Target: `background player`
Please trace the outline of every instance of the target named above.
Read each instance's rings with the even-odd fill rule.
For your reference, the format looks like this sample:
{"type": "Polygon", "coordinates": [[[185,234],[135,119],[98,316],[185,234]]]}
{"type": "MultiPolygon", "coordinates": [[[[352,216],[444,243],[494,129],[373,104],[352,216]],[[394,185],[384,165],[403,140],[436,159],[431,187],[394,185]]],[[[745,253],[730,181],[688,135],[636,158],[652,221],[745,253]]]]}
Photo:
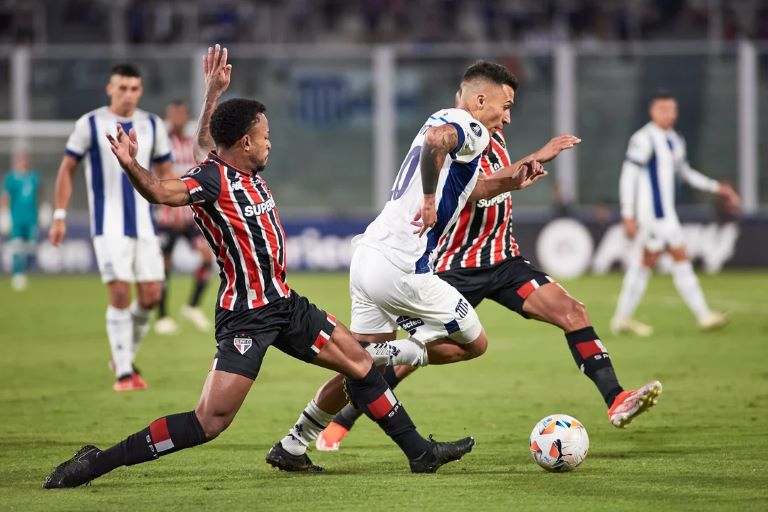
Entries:
{"type": "Polygon", "coordinates": [[[71,196],[73,176],[80,160],[84,158],[91,220],[91,232],[101,279],[108,287],[109,299],[106,315],[106,323],[116,381],[112,386],[115,391],[145,390],[146,384],[133,364],[142,339],[147,332],[151,310],[159,303],[164,276],[162,255],[149,204],[131,185],[113,156],[106,141],[106,134],[114,134],[118,123],[126,130],[135,129],[142,144],[137,157],[147,169],[154,167],[159,176],[170,174],[171,160],[169,140],[161,120],[154,114],[138,109],[138,103],[143,91],[141,76],[137,68],[130,64],[120,64],[111,69],[106,90],[111,104],[86,113],[78,120],[67,142],[65,154],[59,168],[55,189],[55,209],[48,238],[54,246],[60,245],[66,234],[66,209],[71,196]],[[130,283],[136,282],[136,299],[131,301],[130,283]]]}
{"type": "MultiPolygon", "coordinates": [[[[154,325],[155,332],[159,334],[172,334],[178,332],[178,326],[174,319],[168,315],[167,304],[173,250],[179,238],[184,237],[200,256],[200,264],[194,274],[194,285],[188,301],[181,309],[181,316],[191,322],[199,331],[204,332],[210,330],[210,322],[207,316],[199,307],[200,300],[209,280],[212,261],[212,254],[204,239],[194,223],[192,212],[190,208],[177,208],[161,205],[157,208],[158,218],[158,229],[164,259],[166,278],[163,284],[162,295],[158,308],[158,317],[154,325]]],[[[185,129],[189,120],[188,106],[182,101],[173,101],[166,108],[165,118],[172,150],[174,174],[179,177],[196,165],[194,138],[185,134],[185,129]]]]}
{"type": "Polygon", "coordinates": [[[27,279],[26,272],[34,256],[37,243],[38,209],[40,190],[40,177],[38,171],[29,169],[29,155],[23,151],[17,154],[14,160],[14,167],[6,175],[3,182],[3,188],[0,194],[0,215],[8,219],[10,224],[10,240],[9,247],[12,253],[12,272],[11,285],[14,290],[20,291],[25,289],[27,285],[27,279]]]}
{"type": "MultiPolygon", "coordinates": [[[[217,106],[209,124],[216,149],[205,162],[180,179],[158,180],[137,163],[135,156],[139,148],[134,129],[128,137],[119,126],[116,140],[109,135],[112,150],[134,185],[149,201],[174,206],[193,205],[196,221],[218,258],[222,283],[217,301],[216,334],[218,349],[196,410],[161,418],[104,452],[90,445],[80,449],[73,458],[56,468],[42,486],[46,488],[77,487],[120,466],[140,463],[212,440],[231,424],[258,373],[267,348],[272,345],[295,358],[345,373],[352,400],[364,407],[409,458],[412,472],[434,472],[444,463],[456,460],[473,448],[472,437],[451,444],[424,440],[416,431],[402,404],[398,402],[367,354],[342,324],[286,286],[285,237],[270,190],[259,174],[265,169],[270,151],[269,128],[264,105],[254,100],[232,99],[217,106]]],[[[206,56],[206,82],[223,91],[227,87],[232,66],[226,65],[226,50],[220,52],[218,46],[206,56]]]]}
{"type": "Polygon", "coordinates": [[[621,173],[620,184],[621,211],[625,232],[629,238],[638,237],[642,248],[642,260],[632,262],[625,275],[615,314],[611,322],[612,331],[616,333],[628,332],[643,336],[651,336],[653,328],[634,319],[633,315],[644,293],[652,269],[663,252],[669,253],[673,260],[672,271],[673,281],[681,297],[694,315],[701,329],[708,330],[723,326],[729,321],[725,314],[711,310],[708,306],[684,246],[681,227],[675,208],[676,174],[695,188],[717,194],[734,207],[738,209],[739,197],[730,185],[708,178],[692,168],[688,162],[685,140],[673,129],[678,116],[677,101],[669,93],[660,93],[653,97],[649,107],[650,121],[631,136],[621,173]]]}

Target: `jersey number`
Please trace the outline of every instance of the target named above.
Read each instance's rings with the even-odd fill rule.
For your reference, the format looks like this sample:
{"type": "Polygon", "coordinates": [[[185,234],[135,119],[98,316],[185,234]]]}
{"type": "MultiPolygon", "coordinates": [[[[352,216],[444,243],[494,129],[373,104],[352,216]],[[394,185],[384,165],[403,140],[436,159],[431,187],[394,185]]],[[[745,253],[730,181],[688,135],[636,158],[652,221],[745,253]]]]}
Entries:
{"type": "Polygon", "coordinates": [[[420,156],[421,146],[414,146],[404,160],[395,180],[392,191],[391,190],[390,200],[396,200],[400,198],[408,187],[414,175],[415,170],[418,165],[420,156]]]}

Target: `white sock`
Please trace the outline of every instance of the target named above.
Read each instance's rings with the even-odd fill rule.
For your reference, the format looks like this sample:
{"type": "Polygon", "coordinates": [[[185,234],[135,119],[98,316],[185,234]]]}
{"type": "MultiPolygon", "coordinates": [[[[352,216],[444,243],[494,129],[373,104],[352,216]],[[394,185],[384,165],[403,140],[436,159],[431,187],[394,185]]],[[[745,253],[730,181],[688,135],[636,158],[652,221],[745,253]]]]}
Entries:
{"type": "Polygon", "coordinates": [[[614,318],[614,322],[623,322],[632,318],[639,303],[646,289],[651,270],[649,268],[639,264],[633,264],[627,271],[624,278],[614,318]]]}
{"type": "Polygon", "coordinates": [[[694,272],[692,265],[689,260],[673,263],[672,270],[673,281],[681,297],[697,319],[699,321],[710,312],[707,305],[697,277],[694,272]]]}
{"type": "Polygon", "coordinates": [[[282,446],[293,455],[301,455],[305,453],[309,444],[315,440],[335,416],[335,414],[327,413],[320,409],[313,399],[302,412],[296,423],[285,437],[281,441],[282,446]]]}
{"type": "Polygon", "coordinates": [[[107,309],[106,317],[107,327],[107,332],[112,354],[112,358],[115,368],[115,375],[119,377],[132,374],[132,332],[133,324],[130,310],[116,308],[110,305],[107,309]]]}
{"type": "Polygon", "coordinates": [[[141,343],[149,328],[149,325],[151,310],[145,309],[140,306],[136,300],[134,300],[129,307],[133,325],[132,330],[132,362],[134,361],[139,350],[141,343]]]}
{"type": "Polygon", "coordinates": [[[411,338],[409,338],[380,343],[371,343],[364,348],[372,357],[375,365],[379,367],[383,366],[394,365],[427,366],[428,362],[427,352],[425,345],[411,338]]]}

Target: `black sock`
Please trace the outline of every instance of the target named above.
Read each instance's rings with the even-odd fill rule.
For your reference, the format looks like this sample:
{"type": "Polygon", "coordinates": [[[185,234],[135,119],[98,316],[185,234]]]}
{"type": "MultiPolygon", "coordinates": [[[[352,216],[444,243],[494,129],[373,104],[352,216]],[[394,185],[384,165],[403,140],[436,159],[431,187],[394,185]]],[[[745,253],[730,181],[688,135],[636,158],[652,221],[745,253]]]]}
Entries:
{"type": "Polygon", "coordinates": [[[193,307],[197,307],[200,301],[202,295],[208,283],[210,271],[210,266],[204,263],[197,269],[195,276],[195,283],[193,291],[188,304],[193,307]]]}
{"type": "MultiPolygon", "coordinates": [[[[354,406],[352,403],[349,403],[336,415],[332,421],[342,426],[348,430],[351,430],[358,418],[364,414],[363,410],[354,406]]],[[[386,366],[383,371],[383,375],[385,382],[389,385],[390,389],[394,390],[401,380],[397,376],[393,366],[386,366]]]]}
{"type": "Polygon", "coordinates": [[[429,447],[429,442],[419,435],[413,423],[402,405],[391,391],[379,370],[372,364],[369,373],[363,378],[358,380],[346,379],[351,398],[351,402],[359,407],[373,420],[394,440],[409,459],[414,459],[426,452],[429,447]]]}
{"type": "Polygon", "coordinates": [[[158,305],[158,318],[165,318],[167,315],[167,304],[168,288],[168,284],[170,277],[170,273],[167,273],[165,279],[162,283],[162,288],[161,297],[160,301],[158,305]]]}
{"type": "Polygon", "coordinates": [[[129,436],[119,443],[100,453],[94,462],[94,468],[95,476],[100,476],[118,467],[143,463],[180,450],[202,444],[208,441],[195,413],[192,411],[159,418],[153,422],[146,428],[129,436]]]}
{"type": "Polygon", "coordinates": [[[618,381],[607,351],[599,339],[593,327],[589,326],[569,333],[565,335],[573,357],[580,370],[594,382],[609,408],[618,394],[623,390],[618,381]]]}

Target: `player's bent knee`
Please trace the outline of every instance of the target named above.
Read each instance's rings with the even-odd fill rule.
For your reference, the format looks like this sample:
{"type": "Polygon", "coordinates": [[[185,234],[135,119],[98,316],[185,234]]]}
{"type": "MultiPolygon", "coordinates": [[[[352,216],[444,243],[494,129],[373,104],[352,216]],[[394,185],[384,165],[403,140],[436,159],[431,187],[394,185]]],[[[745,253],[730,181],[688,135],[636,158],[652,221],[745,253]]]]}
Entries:
{"type": "Polygon", "coordinates": [[[214,439],[230,426],[234,418],[234,415],[229,413],[223,414],[215,414],[206,413],[205,411],[197,410],[196,415],[205,434],[206,439],[210,440],[214,439]]]}
{"type": "Polygon", "coordinates": [[[487,337],[483,331],[477,338],[470,343],[464,346],[469,357],[466,359],[473,359],[482,356],[487,350],[488,345],[488,341],[487,337]]]}

